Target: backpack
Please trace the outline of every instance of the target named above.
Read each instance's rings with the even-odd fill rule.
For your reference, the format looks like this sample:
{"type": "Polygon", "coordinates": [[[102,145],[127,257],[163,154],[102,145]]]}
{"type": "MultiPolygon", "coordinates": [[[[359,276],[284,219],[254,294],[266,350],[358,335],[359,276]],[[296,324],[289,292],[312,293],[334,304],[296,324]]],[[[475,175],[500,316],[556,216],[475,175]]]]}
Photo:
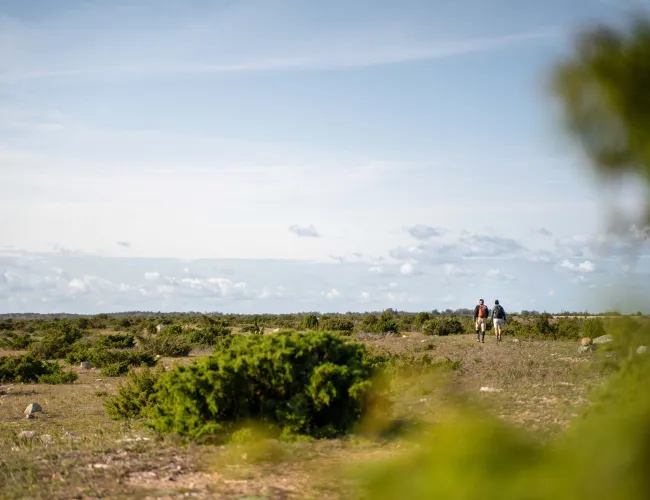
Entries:
{"type": "Polygon", "coordinates": [[[487,318],[488,315],[487,310],[487,306],[483,305],[479,305],[478,316],[480,318],[487,318]]]}
{"type": "Polygon", "coordinates": [[[494,308],[494,314],[495,318],[499,319],[503,319],[505,315],[504,312],[504,311],[501,305],[496,305],[494,308]]]}

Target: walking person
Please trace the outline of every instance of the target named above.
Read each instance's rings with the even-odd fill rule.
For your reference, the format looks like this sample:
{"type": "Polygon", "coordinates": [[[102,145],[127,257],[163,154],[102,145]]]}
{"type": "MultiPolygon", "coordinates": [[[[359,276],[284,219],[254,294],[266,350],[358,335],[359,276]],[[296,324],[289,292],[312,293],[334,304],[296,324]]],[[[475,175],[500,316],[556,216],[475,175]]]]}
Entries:
{"type": "Polygon", "coordinates": [[[477,338],[477,342],[484,342],[486,327],[486,323],[488,315],[488,309],[486,305],[484,305],[484,300],[480,299],[478,304],[474,310],[474,318],[476,330],[477,338]]]}
{"type": "Polygon", "coordinates": [[[493,327],[495,331],[496,338],[499,343],[502,339],[502,332],[506,325],[506,314],[504,308],[500,305],[498,300],[495,300],[494,304],[494,308],[492,310],[492,317],[493,327]]]}

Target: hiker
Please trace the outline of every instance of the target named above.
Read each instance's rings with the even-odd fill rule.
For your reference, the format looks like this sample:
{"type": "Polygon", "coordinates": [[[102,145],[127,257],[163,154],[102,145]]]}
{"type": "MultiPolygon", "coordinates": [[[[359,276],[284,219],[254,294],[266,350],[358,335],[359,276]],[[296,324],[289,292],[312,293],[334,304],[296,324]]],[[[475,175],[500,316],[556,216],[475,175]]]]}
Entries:
{"type": "Polygon", "coordinates": [[[484,343],[484,340],[486,328],[486,322],[488,315],[488,308],[484,304],[484,300],[480,299],[478,304],[474,310],[474,318],[477,336],[477,342],[481,342],[484,343]]]}
{"type": "Polygon", "coordinates": [[[496,336],[497,341],[500,342],[502,339],[502,332],[506,325],[506,315],[505,311],[501,305],[500,305],[498,300],[495,300],[494,304],[494,308],[492,310],[492,321],[496,336]]]}

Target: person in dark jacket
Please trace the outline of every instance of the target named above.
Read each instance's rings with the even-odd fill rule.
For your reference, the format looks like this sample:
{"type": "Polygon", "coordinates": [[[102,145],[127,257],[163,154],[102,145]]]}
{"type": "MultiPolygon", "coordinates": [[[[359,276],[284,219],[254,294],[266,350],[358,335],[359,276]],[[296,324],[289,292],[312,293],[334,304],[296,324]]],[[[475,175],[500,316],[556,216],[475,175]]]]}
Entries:
{"type": "Polygon", "coordinates": [[[486,323],[488,316],[488,308],[484,304],[484,300],[480,299],[478,304],[474,310],[474,318],[477,337],[477,342],[484,342],[486,327],[486,323]]]}
{"type": "Polygon", "coordinates": [[[500,305],[498,300],[495,300],[494,307],[491,315],[492,321],[496,336],[497,341],[500,342],[502,339],[502,332],[506,325],[506,315],[505,311],[501,305],[500,305]]]}

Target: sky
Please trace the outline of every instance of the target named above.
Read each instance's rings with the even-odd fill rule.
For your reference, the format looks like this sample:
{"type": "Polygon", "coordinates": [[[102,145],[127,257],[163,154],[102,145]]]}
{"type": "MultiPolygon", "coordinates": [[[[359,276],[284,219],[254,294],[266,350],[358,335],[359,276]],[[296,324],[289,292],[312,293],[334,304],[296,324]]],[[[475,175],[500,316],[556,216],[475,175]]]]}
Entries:
{"type": "Polygon", "coordinates": [[[576,29],[601,21],[618,22],[632,3],[597,0],[436,0],[303,2],[299,0],[131,1],[69,0],[65,2],[2,0],[0,12],[0,312],[215,311],[253,313],[313,311],[420,310],[472,307],[479,298],[500,300],[507,310],[598,310],[642,307],[634,302],[650,288],[647,230],[627,223],[617,235],[609,233],[611,207],[618,203],[626,214],[633,216],[642,192],[632,182],[616,189],[598,184],[582,154],[563,134],[557,105],[547,90],[552,66],[569,54],[576,29]]]}

